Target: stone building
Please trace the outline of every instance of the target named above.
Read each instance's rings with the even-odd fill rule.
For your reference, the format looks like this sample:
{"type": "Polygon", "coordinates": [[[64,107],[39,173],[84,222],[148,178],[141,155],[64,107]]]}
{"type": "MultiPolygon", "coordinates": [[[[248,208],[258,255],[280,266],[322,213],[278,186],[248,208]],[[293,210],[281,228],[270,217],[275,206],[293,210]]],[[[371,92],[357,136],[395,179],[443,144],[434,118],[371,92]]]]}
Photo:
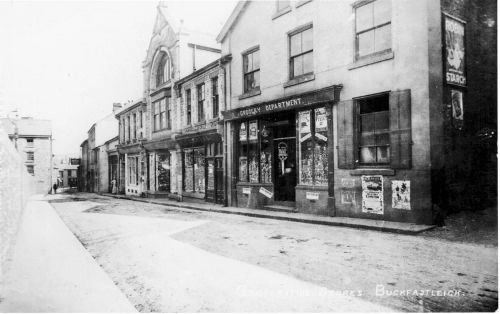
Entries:
{"type": "MultiPolygon", "coordinates": [[[[182,174],[181,170],[182,158],[181,148],[174,138],[182,132],[184,126],[179,97],[175,93],[174,87],[177,81],[212,62],[220,58],[220,51],[213,35],[191,29],[180,20],[172,17],[164,4],[160,3],[157,9],[157,15],[151,39],[143,65],[143,76],[144,87],[142,99],[135,103],[124,108],[117,116],[120,122],[120,142],[118,146],[118,150],[123,161],[120,165],[124,167],[124,193],[132,195],[147,195],[151,197],[173,197],[178,198],[182,192],[182,174]],[[138,138],[139,133],[142,137],[138,138]]],[[[194,114],[198,114],[195,107],[194,114]]]]}
{"type": "Polygon", "coordinates": [[[52,186],[52,129],[50,120],[36,119],[29,117],[23,117],[19,119],[4,118],[0,119],[0,124],[4,129],[20,154],[25,161],[25,165],[28,173],[34,177],[35,187],[35,192],[43,194],[50,193],[52,186]]]}
{"type": "MultiPolygon", "coordinates": [[[[455,175],[450,165],[462,166],[473,156],[455,157],[450,155],[449,142],[455,143],[453,154],[465,154],[464,146],[473,145],[474,136],[465,137],[487,126],[496,126],[496,55],[495,50],[496,4],[488,0],[485,10],[481,1],[405,1],[385,0],[329,1],[240,1],[217,37],[222,46],[222,55],[233,57],[226,65],[227,108],[224,112],[227,162],[228,203],[233,206],[294,211],[316,214],[431,224],[438,213],[449,206],[453,189],[445,184],[455,175]],[[489,67],[477,66],[470,60],[484,60],[489,67]],[[490,81],[480,78],[485,73],[490,81]]],[[[491,160],[492,150],[483,149],[490,161],[485,169],[492,177],[497,168],[496,159],[491,160]]],[[[463,176],[454,183],[468,182],[463,176]]]]}

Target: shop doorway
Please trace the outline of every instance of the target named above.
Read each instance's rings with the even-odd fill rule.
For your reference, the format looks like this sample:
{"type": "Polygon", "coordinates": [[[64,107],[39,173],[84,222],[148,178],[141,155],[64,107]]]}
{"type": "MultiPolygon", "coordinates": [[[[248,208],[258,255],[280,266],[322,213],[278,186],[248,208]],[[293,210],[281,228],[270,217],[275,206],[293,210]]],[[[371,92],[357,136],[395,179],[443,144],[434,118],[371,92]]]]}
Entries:
{"type": "MultiPolygon", "coordinates": [[[[274,186],[275,196],[275,201],[280,202],[295,202],[296,172],[296,137],[286,137],[284,138],[276,138],[273,140],[274,152],[274,156],[275,182],[274,186]]],[[[283,205],[293,205],[292,203],[288,204],[283,205]]]]}

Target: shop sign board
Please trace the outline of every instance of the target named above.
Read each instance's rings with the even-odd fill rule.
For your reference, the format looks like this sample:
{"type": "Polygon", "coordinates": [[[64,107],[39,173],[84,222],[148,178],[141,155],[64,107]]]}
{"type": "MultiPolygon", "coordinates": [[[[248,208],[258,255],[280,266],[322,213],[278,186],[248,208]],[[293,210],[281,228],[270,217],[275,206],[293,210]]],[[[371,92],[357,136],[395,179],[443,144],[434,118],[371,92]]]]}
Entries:
{"type": "Polygon", "coordinates": [[[444,15],[445,56],[445,71],[446,83],[466,87],[465,59],[466,54],[465,51],[465,23],[448,15],[444,15]]]}
{"type": "Polygon", "coordinates": [[[392,182],[392,207],[396,209],[400,209],[411,210],[410,201],[410,181],[404,181],[396,180],[392,182]]]}
{"type": "Polygon", "coordinates": [[[306,199],[311,200],[319,200],[319,194],[321,193],[317,192],[306,192],[306,199]]]}
{"type": "Polygon", "coordinates": [[[263,187],[262,186],[259,190],[259,194],[260,193],[267,197],[267,198],[271,198],[273,197],[273,193],[265,188],[263,187]]]}
{"type": "Polygon", "coordinates": [[[380,214],[384,214],[383,189],[383,177],[380,175],[374,175],[370,176],[361,176],[362,190],[362,212],[369,213],[380,214]]]}
{"type": "Polygon", "coordinates": [[[269,114],[286,110],[300,108],[315,104],[336,100],[337,95],[341,88],[342,87],[337,85],[313,92],[302,94],[297,96],[293,96],[272,101],[261,103],[247,107],[230,110],[223,112],[224,118],[225,120],[229,120],[249,118],[264,114],[269,114]]]}

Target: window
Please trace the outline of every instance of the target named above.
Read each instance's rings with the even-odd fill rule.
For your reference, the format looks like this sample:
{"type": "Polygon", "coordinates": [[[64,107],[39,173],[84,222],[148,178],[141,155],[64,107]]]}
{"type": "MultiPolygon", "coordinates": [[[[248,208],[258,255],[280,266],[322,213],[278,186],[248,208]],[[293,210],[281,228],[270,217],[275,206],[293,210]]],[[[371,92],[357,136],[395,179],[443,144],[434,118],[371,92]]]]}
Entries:
{"type": "Polygon", "coordinates": [[[390,141],[389,118],[389,97],[386,93],[385,95],[362,99],[357,100],[359,113],[358,119],[359,151],[359,164],[388,164],[390,156],[390,141]]]}
{"type": "Polygon", "coordinates": [[[212,79],[212,116],[213,118],[217,118],[219,114],[219,101],[218,82],[218,77],[216,77],[212,79]]]}
{"type": "Polygon", "coordinates": [[[186,92],[186,107],[187,121],[187,125],[190,125],[192,120],[191,115],[192,117],[191,99],[191,89],[187,89],[186,92]]]}
{"type": "Polygon", "coordinates": [[[140,121],[140,128],[143,128],[143,111],[140,111],[139,117],[140,121]]]}
{"type": "Polygon", "coordinates": [[[243,73],[244,89],[244,93],[251,91],[260,87],[260,59],[259,52],[258,48],[243,55],[243,73]]]}
{"type": "Polygon", "coordinates": [[[269,127],[267,129],[268,121],[262,121],[252,120],[254,121],[243,122],[240,124],[239,131],[239,157],[238,161],[239,173],[239,182],[251,182],[272,183],[272,142],[269,127]],[[259,123],[260,125],[260,132],[259,129],[259,123]]]}
{"type": "Polygon", "coordinates": [[[130,141],[131,137],[129,136],[131,136],[130,121],[130,116],[127,116],[127,141],[130,141]]]}
{"type": "Polygon", "coordinates": [[[184,191],[189,192],[205,193],[205,147],[199,147],[197,148],[190,148],[184,149],[184,176],[183,187],[184,191]]]}
{"type": "Polygon", "coordinates": [[[411,90],[402,90],[339,102],[337,109],[338,163],[338,169],[353,169],[357,166],[363,167],[384,166],[393,169],[411,169],[412,146],[411,131],[411,90]]]}
{"type": "Polygon", "coordinates": [[[159,100],[153,103],[154,130],[156,131],[164,129],[171,129],[171,114],[170,101],[170,97],[166,97],[159,100]]]}
{"type": "Polygon", "coordinates": [[[205,92],[205,84],[200,84],[199,86],[198,84],[197,90],[198,108],[197,106],[198,112],[198,122],[204,121],[204,112],[205,92]]]}
{"type": "Polygon", "coordinates": [[[290,79],[303,75],[313,73],[313,29],[311,25],[299,31],[290,34],[289,39],[289,49],[290,60],[289,64],[290,74],[290,79]]]}
{"type": "Polygon", "coordinates": [[[303,111],[299,112],[299,143],[298,147],[299,151],[299,183],[306,185],[322,185],[326,186],[328,183],[328,135],[326,111],[324,107],[311,110],[303,111]]]}
{"type": "Polygon", "coordinates": [[[160,100],[160,129],[165,129],[166,127],[167,122],[166,115],[166,99],[164,98],[160,100]]]}
{"type": "Polygon", "coordinates": [[[160,129],[160,101],[157,101],[153,103],[153,110],[154,126],[154,130],[156,131],[160,129]]]}
{"type": "Polygon", "coordinates": [[[172,125],[171,116],[171,107],[170,98],[165,98],[166,106],[166,116],[167,120],[166,123],[166,127],[167,129],[171,129],[172,125]]]}
{"type": "Polygon", "coordinates": [[[167,152],[163,153],[163,152],[156,155],[157,175],[157,191],[163,191],[170,192],[170,154],[167,152]]]}
{"type": "Polygon", "coordinates": [[[27,152],[27,161],[34,162],[34,152],[27,152]]]}
{"type": "Polygon", "coordinates": [[[34,165],[26,165],[28,174],[33,175],[34,175],[34,165]]]}
{"type": "Polygon", "coordinates": [[[164,52],[161,52],[160,59],[159,63],[158,64],[156,75],[156,85],[157,87],[168,81],[170,77],[170,64],[168,59],[168,55],[164,52]]]}
{"type": "Polygon", "coordinates": [[[391,34],[391,0],[377,0],[355,8],[356,46],[356,59],[375,53],[390,50],[392,45],[391,34]]]}
{"type": "Polygon", "coordinates": [[[25,146],[29,147],[33,147],[34,145],[34,139],[32,138],[28,138],[26,139],[27,145],[25,146]]]}
{"type": "Polygon", "coordinates": [[[137,137],[137,126],[136,128],[137,117],[135,113],[134,112],[132,120],[133,124],[132,123],[133,136],[134,141],[137,137]]]}
{"type": "Polygon", "coordinates": [[[276,3],[277,8],[277,12],[280,12],[290,7],[290,1],[288,0],[277,0],[276,3]]]}

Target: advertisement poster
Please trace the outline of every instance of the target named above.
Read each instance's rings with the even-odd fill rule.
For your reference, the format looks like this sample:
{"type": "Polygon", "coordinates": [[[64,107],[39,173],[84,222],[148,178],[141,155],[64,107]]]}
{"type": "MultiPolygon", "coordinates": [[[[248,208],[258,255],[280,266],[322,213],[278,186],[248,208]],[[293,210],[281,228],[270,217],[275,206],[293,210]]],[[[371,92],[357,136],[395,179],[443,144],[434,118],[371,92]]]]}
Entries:
{"type": "Polygon", "coordinates": [[[239,137],[240,141],[243,142],[247,140],[247,134],[246,123],[241,123],[239,137]]]}
{"type": "Polygon", "coordinates": [[[300,138],[302,143],[303,138],[307,137],[308,139],[310,136],[311,131],[310,116],[310,111],[303,111],[299,113],[300,138]]]}
{"type": "Polygon", "coordinates": [[[249,124],[249,140],[256,140],[258,139],[257,130],[257,121],[251,121],[249,124]]]}
{"type": "Polygon", "coordinates": [[[328,131],[327,130],[327,126],[326,109],[324,108],[317,108],[319,109],[315,109],[315,128],[316,132],[328,131]]]}
{"type": "Polygon", "coordinates": [[[457,90],[451,90],[452,113],[452,116],[454,120],[458,120],[463,121],[463,94],[461,91],[457,90]]]}
{"type": "Polygon", "coordinates": [[[445,67],[446,83],[466,87],[465,64],[465,24],[449,16],[445,16],[444,20],[445,50],[446,50],[445,55],[445,67]]]}
{"type": "Polygon", "coordinates": [[[383,198],[383,177],[380,175],[375,175],[371,176],[361,176],[362,190],[362,212],[369,213],[379,214],[383,214],[384,209],[383,198]]]}
{"type": "Polygon", "coordinates": [[[392,181],[392,207],[396,209],[402,209],[409,210],[411,209],[410,204],[410,181],[392,181]]]}

